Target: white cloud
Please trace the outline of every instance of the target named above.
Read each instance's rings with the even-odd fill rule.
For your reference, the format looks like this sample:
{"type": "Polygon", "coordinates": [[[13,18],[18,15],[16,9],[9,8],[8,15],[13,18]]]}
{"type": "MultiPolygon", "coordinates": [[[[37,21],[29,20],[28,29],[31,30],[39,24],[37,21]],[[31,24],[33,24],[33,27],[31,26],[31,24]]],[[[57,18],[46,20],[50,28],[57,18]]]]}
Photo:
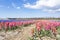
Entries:
{"type": "Polygon", "coordinates": [[[58,11],[60,11],[60,9],[55,10],[58,11]]]}
{"type": "Polygon", "coordinates": [[[12,7],[16,9],[20,9],[21,8],[14,3],[12,3],[12,7]]]}
{"type": "Polygon", "coordinates": [[[12,3],[12,7],[16,8],[16,7],[15,3],[12,3]]]}
{"type": "Polygon", "coordinates": [[[26,8],[37,9],[42,9],[42,11],[46,11],[50,13],[54,13],[60,11],[60,0],[37,0],[34,5],[33,5],[29,3],[24,4],[25,9],[26,8]]]}
{"type": "Polygon", "coordinates": [[[18,9],[20,9],[20,7],[15,7],[18,9]]]}
{"type": "Polygon", "coordinates": [[[29,4],[31,3],[24,4],[24,7],[29,8],[37,9],[42,7],[43,6],[50,7],[54,7],[58,5],[60,5],[60,0],[40,0],[36,1],[36,4],[34,5],[29,4]]]}
{"type": "Polygon", "coordinates": [[[53,13],[60,12],[60,9],[53,10],[51,9],[43,9],[42,11],[50,13],[53,13]]]}

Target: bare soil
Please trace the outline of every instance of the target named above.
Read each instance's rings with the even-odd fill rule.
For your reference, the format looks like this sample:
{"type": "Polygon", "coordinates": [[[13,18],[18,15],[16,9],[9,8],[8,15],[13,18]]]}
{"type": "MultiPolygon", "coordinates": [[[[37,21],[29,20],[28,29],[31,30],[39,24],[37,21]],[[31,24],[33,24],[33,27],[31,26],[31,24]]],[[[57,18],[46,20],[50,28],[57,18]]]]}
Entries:
{"type": "Polygon", "coordinates": [[[36,24],[33,24],[26,27],[22,27],[24,28],[22,30],[18,29],[17,29],[13,31],[9,31],[5,33],[4,31],[2,32],[0,32],[0,40],[29,40],[29,37],[31,37],[31,29],[36,27],[34,25],[36,24]],[[3,36],[3,37],[2,38],[2,36],[3,36]]]}

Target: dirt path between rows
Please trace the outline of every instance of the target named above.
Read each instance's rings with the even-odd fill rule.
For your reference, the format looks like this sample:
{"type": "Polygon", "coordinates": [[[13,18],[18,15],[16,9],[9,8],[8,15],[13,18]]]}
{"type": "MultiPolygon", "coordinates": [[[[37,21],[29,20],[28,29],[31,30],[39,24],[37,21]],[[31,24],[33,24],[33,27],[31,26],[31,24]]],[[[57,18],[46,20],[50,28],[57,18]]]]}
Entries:
{"type": "Polygon", "coordinates": [[[29,40],[29,37],[31,37],[31,29],[34,28],[35,28],[35,24],[25,27],[23,27],[23,29],[20,33],[19,31],[18,29],[17,32],[19,32],[19,33],[18,33],[15,35],[14,36],[11,32],[12,36],[11,35],[4,40],[29,40]]]}

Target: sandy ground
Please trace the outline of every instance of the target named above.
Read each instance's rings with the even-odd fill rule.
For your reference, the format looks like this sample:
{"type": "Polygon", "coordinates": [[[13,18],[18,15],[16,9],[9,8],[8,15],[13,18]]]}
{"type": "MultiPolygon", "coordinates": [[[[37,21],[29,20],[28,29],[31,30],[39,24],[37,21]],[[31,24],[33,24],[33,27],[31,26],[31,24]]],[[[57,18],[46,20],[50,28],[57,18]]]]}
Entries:
{"type": "Polygon", "coordinates": [[[34,24],[23,28],[23,31],[16,36],[13,40],[30,40],[27,38],[31,37],[31,29],[34,28],[34,24]],[[20,36],[19,37],[19,35],[20,35],[20,36]]]}
{"type": "Polygon", "coordinates": [[[32,25],[30,25],[26,27],[22,27],[24,28],[22,30],[18,29],[17,29],[13,31],[9,31],[5,33],[4,31],[0,32],[0,40],[29,40],[29,37],[31,37],[31,29],[36,27],[34,26],[35,24],[32,25]]]}

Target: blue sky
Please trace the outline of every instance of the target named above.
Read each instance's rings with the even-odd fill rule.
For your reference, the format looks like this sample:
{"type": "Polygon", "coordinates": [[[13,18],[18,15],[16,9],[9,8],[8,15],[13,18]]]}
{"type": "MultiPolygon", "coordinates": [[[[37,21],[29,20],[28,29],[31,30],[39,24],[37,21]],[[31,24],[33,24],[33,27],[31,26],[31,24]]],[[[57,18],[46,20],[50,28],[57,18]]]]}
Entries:
{"type": "Polygon", "coordinates": [[[60,17],[60,0],[0,0],[0,18],[30,18],[33,17],[31,18],[36,17],[60,17]]]}

